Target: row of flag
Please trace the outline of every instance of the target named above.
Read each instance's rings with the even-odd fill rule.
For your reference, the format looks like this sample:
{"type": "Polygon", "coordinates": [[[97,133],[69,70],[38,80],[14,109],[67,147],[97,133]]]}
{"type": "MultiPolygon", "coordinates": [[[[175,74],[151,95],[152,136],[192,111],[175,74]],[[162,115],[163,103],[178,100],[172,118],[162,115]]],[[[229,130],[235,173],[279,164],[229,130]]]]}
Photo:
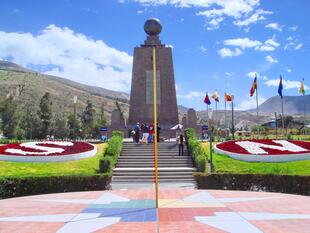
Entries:
{"type": "MultiPolygon", "coordinates": [[[[250,96],[252,97],[257,90],[257,76],[256,74],[252,85],[250,91],[250,96]]],[[[283,88],[282,77],[280,74],[280,77],[278,89],[278,93],[281,98],[283,98],[283,92],[282,94],[283,88]]],[[[224,95],[224,100],[225,102],[229,102],[233,101],[233,95],[231,95],[225,92],[224,95]]],[[[305,95],[304,78],[301,83],[301,85],[299,91],[302,95],[305,95]]],[[[217,91],[215,91],[211,97],[216,101],[214,102],[219,102],[219,95],[217,91]]],[[[206,93],[206,95],[204,99],[204,103],[205,103],[208,105],[212,104],[209,98],[208,93],[206,93]]]]}
{"type": "MultiPolygon", "coordinates": [[[[225,92],[224,95],[224,100],[227,102],[231,102],[233,100],[233,96],[225,92]]],[[[215,91],[213,95],[210,97],[212,98],[217,102],[219,102],[219,95],[217,91],[215,91]]],[[[206,105],[211,105],[211,103],[210,99],[208,95],[208,93],[206,93],[206,95],[204,99],[204,103],[208,104],[206,105]]]]}

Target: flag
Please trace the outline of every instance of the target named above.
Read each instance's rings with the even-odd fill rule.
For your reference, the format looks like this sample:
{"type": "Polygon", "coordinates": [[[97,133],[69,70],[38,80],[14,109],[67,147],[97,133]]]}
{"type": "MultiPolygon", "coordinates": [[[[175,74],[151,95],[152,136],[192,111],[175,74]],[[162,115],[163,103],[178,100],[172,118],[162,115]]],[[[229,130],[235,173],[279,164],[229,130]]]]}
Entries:
{"type": "Polygon", "coordinates": [[[301,85],[299,91],[302,95],[305,95],[304,80],[304,78],[301,83],[301,85]]]}
{"type": "Polygon", "coordinates": [[[206,95],[204,99],[204,103],[206,103],[208,105],[212,104],[211,103],[207,92],[206,95]]]}
{"type": "Polygon", "coordinates": [[[230,95],[225,92],[224,94],[224,98],[226,102],[231,102],[232,100],[232,95],[230,95]]]}
{"type": "Polygon", "coordinates": [[[282,77],[280,74],[280,79],[278,88],[278,92],[279,96],[281,96],[282,99],[283,97],[282,93],[283,87],[282,81],[282,77]]]}
{"type": "Polygon", "coordinates": [[[255,78],[251,88],[250,91],[250,96],[252,97],[254,95],[255,91],[257,88],[257,77],[255,73],[255,78]]]}
{"type": "Polygon", "coordinates": [[[212,96],[213,99],[217,102],[219,102],[219,96],[217,91],[216,90],[212,96]]]}

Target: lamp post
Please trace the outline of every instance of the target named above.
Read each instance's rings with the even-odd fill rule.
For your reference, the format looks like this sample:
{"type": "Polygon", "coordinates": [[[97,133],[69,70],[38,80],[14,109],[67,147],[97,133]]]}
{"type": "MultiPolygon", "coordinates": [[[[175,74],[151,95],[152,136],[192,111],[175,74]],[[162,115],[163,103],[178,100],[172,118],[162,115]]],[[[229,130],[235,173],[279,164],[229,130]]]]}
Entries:
{"type": "Polygon", "coordinates": [[[78,98],[76,95],[73,97],[74,107],[74,118],[76,121],[76,106],[78,98]]]}

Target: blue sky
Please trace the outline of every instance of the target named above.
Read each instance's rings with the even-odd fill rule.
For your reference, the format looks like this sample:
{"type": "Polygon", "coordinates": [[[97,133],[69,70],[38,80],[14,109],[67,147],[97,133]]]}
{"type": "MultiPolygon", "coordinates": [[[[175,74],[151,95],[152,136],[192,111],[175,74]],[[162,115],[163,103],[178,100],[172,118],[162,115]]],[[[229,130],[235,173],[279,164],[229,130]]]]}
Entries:
{"type": "Polygon", "coordinates": [[[65,77],[83,83],[128,92],[130,88],[133,48],[143,43],[146,36],[143,30],[143,24],[147,18],[156,17],[162,21],[163,30],[160,36],[163,43],[173,46],[173,54],[178,103],[198,110],[205,109],[203,99],[206,92],[212,93],[216,89],[220,95],[219,108],[223,108],[223,95],[225,91],[235,96],[235,102],[238,109],[255,108],[255,98],[249,98],[249,90],[253,81],[253,73],[258,72],[259,101],[262,102],[277,93],[278,78],[281,73],[284,80],[284,95],[299,95],[298,91],[301,79],[305,79],[306,90],[308,88],[310,72],[309,65],[310,55],[308,51],[310,38],[308,17],[310,6],[310,0],[286,0],[278,1],[256,0],[96,0],[84,1],[80,0],[28,1],[0,0],[0,59],[12,61],[44,73],[65,77]]]}

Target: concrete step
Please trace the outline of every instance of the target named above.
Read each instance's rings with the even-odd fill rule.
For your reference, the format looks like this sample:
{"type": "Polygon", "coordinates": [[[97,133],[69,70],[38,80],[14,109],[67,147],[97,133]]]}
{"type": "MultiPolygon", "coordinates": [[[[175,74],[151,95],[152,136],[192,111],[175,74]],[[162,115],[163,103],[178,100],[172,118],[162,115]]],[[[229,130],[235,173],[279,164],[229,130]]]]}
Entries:
{"type": "MultiPolygon", "coordinates": [[[[173,156],[157,156],[159,162],[160,161],[166,161],[170,160],[181,161],[191,161],[192,159],[191,157],[187,156],[180,156],[177,155],[173,156]]],[[[128,155],[127,156],[121,155],[121,156],[117,158],[120,160],[126,159],[129,160],[154,160],[154,156],[136,155],[138,156],[128,155]]]]}
{"type": "MultiPolygon", "coordinates": [[[[135,182],[155,182],[155,180],[154,178],[142,177],[138,176],[136,177],[131,177],[130,179],[125,177],[113,177],[112,180],[113,183],[122,182],[126,182],[130,183],[135,182]]],[[[158,179],[159,182],[194,182],[194,179],[190,178],[179,178],[177,179],[169,177],[166,178],[160,177],[158,179]]]]}
{"type": "MultiPolygon", "coordinates": [[[[149,176],[154,177],[154,172],[136,172],[132,171],[132,172],[123,173],[121,172],[115,172],[114,171],[113,176],[124,176],[128,177],[137,176],[149,176]]],[[[187,177],[192,178],[193,174],[193,172],[189,172],[183,171],[185,172],[179,171],[181,172],[170,173],[172,172],[160,172],[157,174],[161,177],[162,176],[183,177],[187,177]]]]}
{"type": "MultiPolygon", "coordinates": [[[[149,168],[150,167],[154,167],[154,164],[139,164],[135,165],[129,164],[117,164],[117,166],[121,168],[128,167],[133,167],[133,166],[137,168],[145,167],[149,168]]],[[[187,164],[184,163],[180,164],[174,164],[174,167],[180,167],[189,166],[193,166],[193,164],[187,164]]],[[[171,164],[158,164],[158,167],[171,167],[171,164]]]]}

